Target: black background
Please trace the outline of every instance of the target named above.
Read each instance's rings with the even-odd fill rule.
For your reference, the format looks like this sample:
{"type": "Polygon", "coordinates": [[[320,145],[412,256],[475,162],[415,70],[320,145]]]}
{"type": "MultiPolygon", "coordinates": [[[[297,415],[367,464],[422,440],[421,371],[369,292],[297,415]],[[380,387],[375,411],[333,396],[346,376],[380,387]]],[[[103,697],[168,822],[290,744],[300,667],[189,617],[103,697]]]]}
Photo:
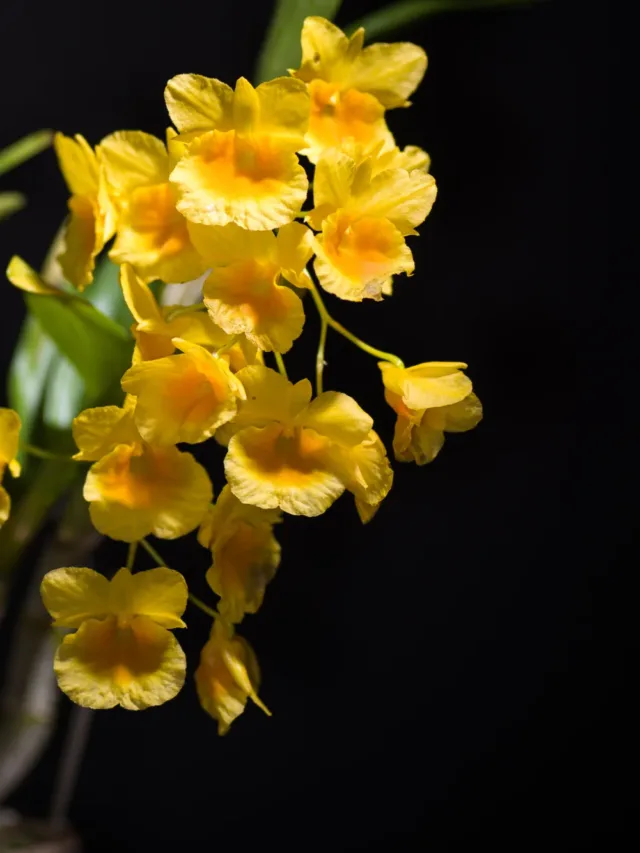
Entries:
{"type": "MultiPolygon", "coordinates": [[[[625,514],[597,484],[598,453],[613,415],[585,400],[580,378],[599,322],[605,239],[577,231],[586,179],[578,158],[599,161],[601,138],[582,134],[577,115],[579,85],[588,80],[590,112],[605,104],[606,13],[551,0],[532,9],[441,16],[396,34],[426,47],[430,67],[411,109],[388,114],[399,143],[426,147],[441,194],[413,244],[417,272],[412,279],[398,280],[394,297],[383,304],[330,304],[336,315],[361,336],[413,363],[428,360],[466,360],[486,417],[474,433],[449,437],[439,459],[425,468],[396,465],[395,487],[373,523],[362,529],[347,496],[320,519],[287,519],[278,531],[284,558],[259,614],[247,618],[241,629],[257,650],[263,672],[262,697],[275,713],[271,720],[251,706],[223,740],[199,706],[191,679],[176,701],[142,714],[114,711],[97,714],[71,815],[90,851],[237,849],[365,851],[468,850],[479,841],[501,850],[620,850],[626,814],[617,779],[628,744],[621,728],[625,622],[615,618],[617,568],[630,544],[625,514]],[[600,435],[585,452],[579,440],[590,418],[600,435]],[[586,48],[587,26],[599,49],[586,48]]],[[[162,4],[140,0],[100,7],[77,0],[48,5],[27,1],[3,7],[0,59],[0,146],[42,125],[83,134],[93,143],[117,128],[140,128],[160,135],[167,123],[161,92],[168,77],[187,70],[232,81],[250,73],[271,6],[248,12],[242,3],[162,4]]],[[[16,252],[37,266],[64,212],[66,192],[49,153],[2,180],[29,195],[30,208],[0,227],[0,267],[16,252]]],[[[333,335],[329,342],[326,385],[356,395],[389,445],[394,417],[384,405],[376,362],[333,335]]],[[[38,768],[11,800],[29,814],[45,814],[61,730],[38,768]]],[[[161,550],[205,597],[202,573],[207,559],[190,538],[161,550]]],[[[6,365],[18,332],[22,297],[7,284],[2,293],[0,360],[6,365]]],[[[286,361],[294,379],[312,373],[317,322],[309,315],[306,334],[286,361]]],[[[190,630],[180,636],[194,668],[209,626],[199,612],[188,612],[190,630]]],[[[124,560],[124,546],[112,544],[97,555],[104,570],[124,560]]],[[[346,1],[337,22],[345,25],[375,4],[346,1]]],[[[213,481],[221,487],[219,455],[213,481]]]]}

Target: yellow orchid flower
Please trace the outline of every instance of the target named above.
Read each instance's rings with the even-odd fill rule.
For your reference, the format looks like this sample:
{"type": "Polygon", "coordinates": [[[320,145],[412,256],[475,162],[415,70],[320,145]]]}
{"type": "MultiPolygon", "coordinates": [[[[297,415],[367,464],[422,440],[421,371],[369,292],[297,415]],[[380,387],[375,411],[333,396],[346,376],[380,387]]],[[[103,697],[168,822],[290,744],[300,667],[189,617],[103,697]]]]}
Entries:
{"type": "Polygon", "coordinates": [[[437,191],[434,177],[418,168],[380,168],[376,157],[366,157],[359,162],[348,155],[334,150],[323,156],[317,164],[314,180],[314,208],[307,218],[314,230],[322,232],[313,240],[316,257],[314,268],[321,287],[345,300],[360,301],[366,298],[379,300],[389,289],[392,276],[404,272],[411,275],[414,269],[413,256],[405,241],[405,236],[415,234],[415,228],[424,221],[434,203],[437,191]]]}
{"type": "Polygon", "coordinates": [[[175,351],[174,338],[181,338],[199,345],[216,349],[224,346],[230,342],[231,336],[227,334],[215,324],[206,311],[185,312],[177,310],[180,306],[159,306],[149,286],[136,273],[130,264],[122,264],[120,274],[120,281],[124,299],[135,321],[132,327],[132,332],[136,340],[138,352],[142,360],[149,360],[169,356],[175,351]]]}
{"type": "Polygon", "coordinates": [[[140,447],[129,445],[118,445],[105,456],[93,464],[87,475],[83,493],[89,507],[92,523],[101,534],[126,542],[136,541],[150,534],[166,539],[178,538],[192,531],[200,524],[213,497],[211,482],[205,469],[188,453],[180,452],[176,447],[158,448],[145,444],[140,447]]]}
{"type": "MultiPolygon", "coordinates": [[[[176,209],[176,192],[168,177],[177,161],[172,152],[162,141],[151,135],[140,131],[119,131],[104,138],[98,148],[99,159],[104,169],[105,177],[118,212],[116,240],[108,256],[117,264],[130,263],[143,281],[148,282],[159,279],[165,282],[185,282],[195,279],[205,271],[202,261],[191,244],[185,219],[176,209]]],[[[168,131],[169,144],[175,132],[168,131]]]]}
{"type": "Polygon", "coordinates": [[[465,432],[475,427],[482,418],[482,405],[472,390],[472,383],[462,371],[468,367],[465,363],[451,362],[429,362],[402,369],[385,362],[379,362],[385,389],[385,399],[398,415],[395,429],[393,445],[395,456],[398,461],[415,461],[419,466],[433,461],[443,446],[445,432],[465,432]]]}
{"type": "Polygon", "coordinates": [[[46,574],[41,585],[42,599],[56,626],[78,630],[65,636],[56,652],[54,668],[60,688],[75,703],[91,709],[107,709],[119,705],[128,710],[140,710],[165,703],[176,696],[184,684],[186,669],[185,655],[170,629],[187,627],[180,617],[186,608],[188,592],[184,577],[178,572],[162,567],[132,575],[127,568],[120,569],[111,581],[89,568],[70,567],[56,569],[46,574]]]}
{"type": "Polygon", "coordinates": [[[226,734],[234,720],[242,714],[249,698],[270,717],[271,713],[258,697],[257,692],[260,682],[260,671],[256,656],[248,642],[234,633],[233,627],[218,617],[214,622],[209,640],[203,648],[201,653],[200,664],[195,674],[195,678],[198,695],[203,709],[218,721],[218,733],[222,735],[226,734]]]}
{"type": "Polygon", "coordinates": [[[280,562],[280,546],[273,534],[273,525],[282,519],[278,510],[265,510],[240,502],[226,484],[214,506],[209,511],[199,530],[198,539],[201,545],[211,551],[214,562],[205,576],[213,591],[221,597],[219,609],[228,620],[234,623],[240,622],[245,613],[255,613],[261,606],[267,583],[273,578],[280,562]]]}
{"type": "Polygon", "coordinates": [[[128,445],[141,448],[142,442],[134,421],[135,398],[127,396],[122,407],[112,405],[86,409],[73,419],[72,426],[72,435],[79,451],[72,457],[77,461],[97,461],[105,456],[119,445],[128,445]]]}
{"type": "Polygon", "coordinates": [[[190,454],[181,452],[175,447],[153,447],[143,441],[134,424],[134,398],[128,397],[123,408],[112,406],[85,410],[73,421],[72,432],[79,449],[76,459],[94,462],[86,477],[83,494],[89,506],[92,523],[99,532],[114,539],[132,543],[150,534],[167,539],[178,538],[196,528],[202,521],[213,496],[211,483],[207,472],[190,454]]]}
{"type": "Polygon", "coordinates": [[[203,289],[204,302],[214,322],[228,334],[244,334],[250,342],[262,350],[288,351],[302,332],[305,316],[301,299],[281,279],[302,287],[306,286],[307,278],[306,265],[313,253],[311,246],[313,233],[301,223],[290,223],[279,229],[277,237],[270,231],[248,231],[233,224],[222,227],[190,225],[192,240],[207,264],[214,268],[205,282],[203,289]]]}
{"type": "Polygon", "coordinates": [[[245,397],[244,389],[224,359],[216,356],[197,344],[177,338],[172,341],[182,353],[133,365],[124,375],[121,383],[124,390],[136,397],[134,417],[137,428],[144,440],[156,446],[170,446],[181,442],[198,443],[210,438],[219,427],[233,418],[237,410],[237,401],[245,397]]]}
{"type": "Polygon", "coordinates": [[[82,292],[92,281],[96,258],[115,231],[115,212],[107,191],[104,175],[95,152],[82,136],[78,134],[73,138],[57,133],[54,137],[54,146],[62,173],[71,195],[68,205],[71,214],[64,233],[65,250],[57,257],[66,280],[82,292]]]}
{"type": "Polygon", "coordinates": [[[358,465],[358,448],[369,439],[373,421],[350,396],[336,392],[325,392],[311,402],[311,384],[305,379],[294,385],[275,371],[257,365],[241,370],[237,375],[245,387],[246,401],[239,403],[237,416],[217,433],[218,441],[229,441],[225,464],[226,477],[232,491],[241,502],[267,509],[279,508],[294,515],[317,516],[324,512],[347,488],[362,498],[367,494],[372,503],[379,503],[388,489],[388,462],[381,444],[374,451],[379,465],[358,465]]]}
{"type": "Polygon", "coordinates": [[[16,411],[6,408],[0,408],[0,528],[6,522],[10,514],[11,502],[9,495],[2,485],[4,473],[7,467],[13,477],[19,477],[21,470],[21,466],[17,459],[19,444],[19,435],[21,427],[21,419],[16,411]]]}
{"type": "Polygon", "coordinates": [[[388,147],[393,146],[393,139],[387,127],[384,116],[386,109],[408,106],[408,99],[422,80],[427,66],[427,57],[423,49],[411,43],[373,44],[363,49],[364,31],[361,27],[349,39],[338,27],[322,17],[306,17],[301,35],[302,59],[300,68],[289,73],[308,84],[311,101],[311,114],[307,137],[308,147],[302,151],[314,164],[325,149],[338,148],[352,140],[368,146],[381,142],[388,147]]]}
{"type": "Polygon", "coordinates": [[[180,139],[186,143],[185,150],[170,176],[178,195],[177,209],[188,219],[197,223],[220,226],[232,223],[251,230],[265,230],[279,227],[291,221],[305,201],[308,185],[306,174],[295,152],[304,146],[309,114],[309,97],[304,84],[291,78],[278,78],[254,88],[244,77],[237,81],[235,91],[221,81],[192,74],[181,74],[169,80],[165,92],[165,99],[171,119],[180,132],[180,139]]]}

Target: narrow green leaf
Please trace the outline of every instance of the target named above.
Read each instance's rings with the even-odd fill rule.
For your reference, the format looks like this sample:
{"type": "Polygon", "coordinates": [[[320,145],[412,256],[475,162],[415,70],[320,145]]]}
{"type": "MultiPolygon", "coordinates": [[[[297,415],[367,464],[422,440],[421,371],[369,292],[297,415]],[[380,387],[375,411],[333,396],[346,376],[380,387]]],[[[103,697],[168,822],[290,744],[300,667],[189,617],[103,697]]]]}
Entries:
{"type": "Polygon", "coordinates": [[[267,33],[261,49],[255,74],[255,82],[258,84],[270,79],[287,74],[288,68],[298,68],[301,58],[300,36],[303,22],[307,16],[320,16],[332,20],[341,5],[341,0],[276,0],[275,7],[267,33]]]}
{"type": "Polygon", "coordinates": [[[22,421],[21,437],[25,442],[29,442],[38,420],[44,390],[50,370],[58,352],[56,347],[48,336],[44,333],[40,324],[34,316],[28,315],[25,319],[16,345],[8,373],[8,395],[9,405],[18,412],[22,421]]]}
{"type": "Polygon", "coordinates": [[[5,192],[0,194],[0,221],[10,216],[25,207],[27,200],[23,194],[18,192],[5,192]]]}
{"type": "Polygon", "coordinates": [[[22,138],[11,145],[0,151],[0,175],[2,175],[35,156],[50,146],[53,138],[53,132],[50,130],[39,130],[22,138]]]}
{"type": "Polygon", "coordinates": [[[376,39],[396,30],[419,22],[419,20],[438,13],[457,11],[475,11],[492,8],[502,8],[531,5],[541,0],[402,0],[366,15],[346,28],[347,33],[351,33],[360,27],[364,27],[367,40],[376,39]]]}
{"type": "Polygon", "coordinates": [[[115,378],[122,374],[130,363],[132,347],[130,336],[122,327],[101,313],[87,301],[79,297],[51,296],[24,294],[28,309],[39,321],[43,330],[52,340],[61,352],[75,367],[86,383],[87,393],[93,397],[104,393],[113,385],[115,378]]]}
{"type": "Polygon", "coordinates": [[[58,353],[51,367],[46,384],[42,415],[43,422],[46,427],[56,430],[69,430],[73,419],[84,407],[83,403],[85,396],[85,382],[76,367],[66,358],[58,353]]]}
{"type": "Polygon", "coordinates": [[[120,267],[112,262],[105,253],[99,260],[95,271],[93,283],[85,291],[84,295],[100,312],[128,330],[133,322],[133,318],[124,300],[120,283],[120,267]]]}

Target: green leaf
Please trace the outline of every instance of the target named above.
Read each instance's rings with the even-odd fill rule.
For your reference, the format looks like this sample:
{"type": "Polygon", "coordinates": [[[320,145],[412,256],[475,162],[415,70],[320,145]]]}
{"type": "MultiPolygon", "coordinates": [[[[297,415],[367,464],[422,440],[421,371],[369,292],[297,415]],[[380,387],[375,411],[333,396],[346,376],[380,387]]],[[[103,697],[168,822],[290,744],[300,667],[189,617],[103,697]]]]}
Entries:
{"type": "Polygon", "coordinates": [[[41,407],[44,390],[53,363],[59,352],[49,337],[44,333],[40,324],[34,316],[27,316],[22,327],[8,372],[8,393],[9,405],[18,412],[22,421],[21,436],[24,442],[29,442],[36,426],[41,407]]]}
{"type": "Polygon", "coordinates": [[[5,192],[0,194],[0,221],[10,216],[25,207],[27,202],[26,198],[22,193],[16,192],[5,192]]]}
{"type": "Polygon", "coordinates": [[[88,395],[97,398],[108,390],[130,364],[132,344],[129,334],[118,324],[100,312],[85,299],[70,295],[50,296],[27,293],[25,299],[28,309],[38,320],[43,330],[54,342],[62,354],[72,363],[84,380],[88,395]]]}
{"type": "Polygon", "coordinates": [[[474,11],[491,8],[502,8],[528,5],[532,5],[541,0],[401,0],[365,16],[346,28],[346,32],[350,34],[360,27],[364,27],[367,40],[376,39],[400,28],[415,24],[421,19],[443,12],[458,11],[474,11]]]}
{"type": "Polygon", "coordinates": [[[105,253],[97,263],[93,282],[85,291],[84,296],[103,314],[115,321],[124,328],[128,330],[133,322],[133,318],[124,300],[120,283],[120,267],[112,262],[105,253]]]}
{"type": "Polygon", "coordinates": [[[35,156],[50,146],[53,138],[53,132],[50,130],[39,130],[22,138],[16,142],[0,151],[0,176],[6,173],[35,156]]]}
{"type": "Polygon", "coordinates": [[[69,430],[73,419],[84,407],[85,389],[85,383],[79,372],[70,361],[58,352],[52,364],[47,381],[42,412],[42,417],[45,427],[60,431],[69,430]]]}
{"type": "Polygon", "coordinates": [[[304,19],[308,16],[320,16],[332,20],[341,5],[341,0],[277,0],[271,20],[259,57],[254,80],[258,84],[270,79],[287,74],[288,68],[297,68],[301,60],[301,49],[300,36],[304,19]]]}

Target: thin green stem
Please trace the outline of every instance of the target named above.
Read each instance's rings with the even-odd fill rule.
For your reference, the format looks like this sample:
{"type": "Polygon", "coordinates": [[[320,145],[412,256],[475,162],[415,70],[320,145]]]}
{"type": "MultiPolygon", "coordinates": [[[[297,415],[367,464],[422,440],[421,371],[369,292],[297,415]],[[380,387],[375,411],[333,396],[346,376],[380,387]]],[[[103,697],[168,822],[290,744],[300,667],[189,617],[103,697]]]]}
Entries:
{"type": "Polygon", "coordinates": [[[274,355],[277,366],[279,371],[282,376],[288,379],[288,377],[285,364],[281,353],[277,351],[274,351],[274,355]]]}
{"type": "MultiPolygon", "coordinates": [[[[159,566],[169,568],[159,553],[146,539],[142,538],[139,543],[159,566]]],[[[208,606],[192,593],[189,591],[188,596],[189,600],[196,606],[212,618],[216,618],[220,615],[216,610],[208,606]]]]}
{"type": "Polygon", "coordinates": [[[182,306],[175,306],[172,311],[168,312],[166,319],[169,321],[181,316],[199,312],[206,311],[206,307],[203,302],[199,302],[192,305],[182,306]]]}
{"type": "Polygon", "coordinates": [[[73,462],[74,461],[72,457],[68,455],[59,454],[30,444],[23,443],[21,445],[21,449],[28,454],[41,459],[73,462]]]}
{"type": "Polygon", "coordinates": [[[316,284],[310,279],[309,287],[313,299],[322,321],[362,350],[375,357],[391,363],[397,367],[404,368],[404,364],[402,360],[394,354],[383,351],[371,346],[357,337],[331,316],[325,306],[316,284]]]}
{"type": "Polygon", "coordinates": [[[133,541],[135,542],[130,543],[127,556],[126,568],[132,571],[135,561],[135,559],[139,543],[138,541],[133,541]]]}
{"type": "Polygon", "coordinates": [[[237,343],[240,338],[240,335],[234,335],[228,342],[216,350],[214,354],[217,356],[219,356],[223,354],[229,350],[237,343]]]}
{"type": "Polygon", "coordinates": [[[218,618],[220,614],[214,609],[210,607],[203,602],[193,594],[194,593],[189,592],[188,597],[190,601],[202,611],[209,616],[214,619],[218,618]]]}
{"type": "Polygon", "coordinates": [[[323,375],[325,364],[325,353],[328,325],[327,318],[321,314],[320,319],[321,326],[318,347],[316,357],[316,396],[320,395],[323,391],[323,375]]]}
{"type": "Polygon", "coordinates": [[[166,563],[158,552],[146,539],[143,538],[139,540],[139,544],[143,547],[156,563],[159,567],[167,567],[166,563]]]}

